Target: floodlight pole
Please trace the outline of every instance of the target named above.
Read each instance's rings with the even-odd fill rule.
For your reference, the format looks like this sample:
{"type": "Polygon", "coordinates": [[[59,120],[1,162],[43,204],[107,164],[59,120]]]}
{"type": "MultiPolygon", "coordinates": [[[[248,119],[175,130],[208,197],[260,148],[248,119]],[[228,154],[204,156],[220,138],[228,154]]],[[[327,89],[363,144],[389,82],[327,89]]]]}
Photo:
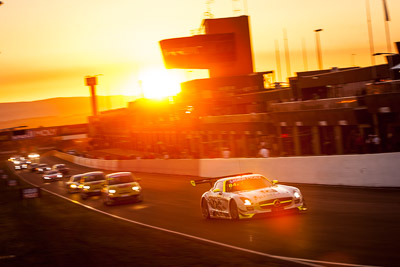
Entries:
{"type": "Polygon", "coordinates": [[[386,0],[383,0],[383,5],[385,21],[385,30],[386,34],[387,48],[389,53],[391,53],[392,52],[391,47],[391,42],[389,26],[390,17],[389,14],[386,2],[386,0]]]}
{"type": "Polygon", "coordinates": [[[321,51],[321,46],[319,32],[320,32],[324,29],[317,29],[313,31],[316,32],[316,42],[317,54],[318,66],[321,71],[323,68],[322,58],[321,51]]]}
{"type": "Polygon", "coordinates": [[[372,30],[371,19],[370,9],[369,0],[365,0],[366,4],[366,8],[367,22],[368,30],[369,42],[371,61],[371,65],[375,65],[375,59],[373,55],[374,53],[375,55],[374,48],[374,43],[372,30]]]}
{"type": "Polygon", "coordinates": [[[92,114],[93,116],[97,116],[98,112],[97,101],[96,90],[95,86],[97,85],[97,77],[96,75],[94,76],[86,76],[85,79],[85,85],[90,87],[91,98],[92,108],[92,114]]]}

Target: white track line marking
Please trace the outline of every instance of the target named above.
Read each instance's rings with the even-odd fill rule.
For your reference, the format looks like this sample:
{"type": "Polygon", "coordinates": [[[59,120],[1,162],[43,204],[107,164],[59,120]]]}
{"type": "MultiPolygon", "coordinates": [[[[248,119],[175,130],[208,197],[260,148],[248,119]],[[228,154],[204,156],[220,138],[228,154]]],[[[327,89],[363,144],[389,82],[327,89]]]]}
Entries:
{"type": "MultiPolygon", "coordinates": [[[[248,249],[227,244],[203,238],[179,232],[155,226],[132,220],[109,213],[84,204],[77,201],[64,196],[58,194],[47,189],[40,187],[43,190],[47,192],[84,207],[106,215],[128,222],[139,225],[149,228],[185,237],[220,246],[249,253],[267,257],[301,264],[309,266],[318,267],[324,266],[319,264],[335,265],[339,266],[358,267],[377,267],[379,266],[353,264],[334,262],[305,259],[280,256],[265,253],[248,249]]],[[[23,177],[16,173],[16,175],[26,182],[34,186],[38,186],[24,179],[23,177]]]]}

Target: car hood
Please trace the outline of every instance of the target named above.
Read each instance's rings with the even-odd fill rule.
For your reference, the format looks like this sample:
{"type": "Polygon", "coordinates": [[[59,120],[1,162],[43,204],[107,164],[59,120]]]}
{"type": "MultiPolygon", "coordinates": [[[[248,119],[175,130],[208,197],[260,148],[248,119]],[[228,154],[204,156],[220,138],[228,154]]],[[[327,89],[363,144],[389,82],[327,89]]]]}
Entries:
{"type": "Polygon", "coordinates": [[[128,183],[117,184],[109,185],[106,187],[109,189],[113,189],[119,191],[117,190],[122,190],[126,188],[130,188],[134,186],[139,186],[139,183],[135,182],[130,182],[128,183]]]}
{"type": "Polygon", "coordinates": [[[238,196],[247,198],[251,201],[253,202],[257,202],[270,199],[288,197],[293,197],[293,188],[291,187],[286,186],[282,185],[276,185],[276,186],[259,189],[250,191],[244,191],[238,192],[238,196]]]}
{"type": "Polygon", "coordinates": [[[57,177],[58,174],[46,174],[43,176],[48,177],[57,177]]]}

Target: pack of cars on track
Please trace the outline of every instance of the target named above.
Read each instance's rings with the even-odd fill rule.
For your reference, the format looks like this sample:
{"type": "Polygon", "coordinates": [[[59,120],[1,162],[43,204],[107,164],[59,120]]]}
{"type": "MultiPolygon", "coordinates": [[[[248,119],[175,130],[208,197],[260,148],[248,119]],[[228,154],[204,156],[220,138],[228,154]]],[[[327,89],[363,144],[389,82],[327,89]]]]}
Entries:
{"type": "Polygon", "coordinates": [[[111,205],[117,203],[136,202],[140,202],[143,200],[142,189],[139,183],[140,179],[136,177],[130,172],[118,172],[105,175],[102,171],[95,171],[71,176],[68,182],[66,182],[66,186],[69,193],[79,193],[82,199],[86,199],[91,196],[100,195],[105,205],[111,205]]]}
{"type": "Polygon", "coordinates": [[[109,205],[120,203],[139,202],[143,201],[142,188],[139,183],[140,179],[136,177],[130,172],[119,172],[107,174],[101,171],[94,171],[80,174],[70,175],[70,169],[64,164],[55,164],[51,167],[47,164],[38,161],[32,162],[25,161],[25,158],[20,156],[14,156],[9,159],[9,161],[13,162],[16,170],[23,170],[19,167],[23,161],[26,166],[24,169],[28,169],[34,173],[42,174],[42,178],[43,182],[61,181],[65,178],[69,179],[65,182],[65,186],[68,193],[78,193],[83,200],[96,195],[101,196],[104,204],[109,205]]]}
{"type": "MultiPolygon", "coordinates": [[[[300,191],[297,187],[278,184],[277,180],[270,180],[259,174],[247,173],[219,177],[194,180],[190,181],[193,186],[206,183],[210,184],[211,189],[202,194],[200,202],[200,206],[203,217],[207,219],[211,218],[238,219],[251,218],[258,215],[288,211],[293,211],[305,212],[307,209],[304,198],[300,191]]],[[[42,174],[43,180],[45,182],[62,180],[63,176],[70,178],[65,183],[66,189],[68,193],[79,193],[82,200],[95,196],[100,196],[105,205],[111,205],[116,203],[135,202],[139,202],[143,201],[142,189],[139,183],[140,179],[136,177],[130,172],[119,172],[107,174],[101,171],[94,171],[85,173],[77,174],[71,176],[69,168],[64,164],[56,164],[51,167],[43,163],[27,163],[31,171],[42,174]]],[[[16,165],[21,165],[22,159],[18,157],[9,158],[16,165]]]]}

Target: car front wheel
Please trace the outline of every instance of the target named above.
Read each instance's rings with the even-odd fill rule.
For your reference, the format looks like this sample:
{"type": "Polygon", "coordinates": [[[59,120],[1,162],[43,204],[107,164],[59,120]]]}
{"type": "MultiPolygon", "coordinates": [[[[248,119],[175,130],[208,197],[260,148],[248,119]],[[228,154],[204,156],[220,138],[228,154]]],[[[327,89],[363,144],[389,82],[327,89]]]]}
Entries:
{"type": "Polygon", "coordinates": [[[206,200],[204,199],[203,198],[201,206],[202,214],[205,219],[209,219],[210,217],[210,215],[208,205],[206,200]]]}
{"type": "Polygon", "coordinates": [[[233,199],[230,203],[230,215],[232,220],[238,220],[239,218],[239,214],[237,205],[235,201],[233,199]]]}
{"type": "Polygon", "coordinates": [[[107,206],[110,206],[112,203],[108,196],[104,196],[103,199],[103,204],[107,206]]]}

